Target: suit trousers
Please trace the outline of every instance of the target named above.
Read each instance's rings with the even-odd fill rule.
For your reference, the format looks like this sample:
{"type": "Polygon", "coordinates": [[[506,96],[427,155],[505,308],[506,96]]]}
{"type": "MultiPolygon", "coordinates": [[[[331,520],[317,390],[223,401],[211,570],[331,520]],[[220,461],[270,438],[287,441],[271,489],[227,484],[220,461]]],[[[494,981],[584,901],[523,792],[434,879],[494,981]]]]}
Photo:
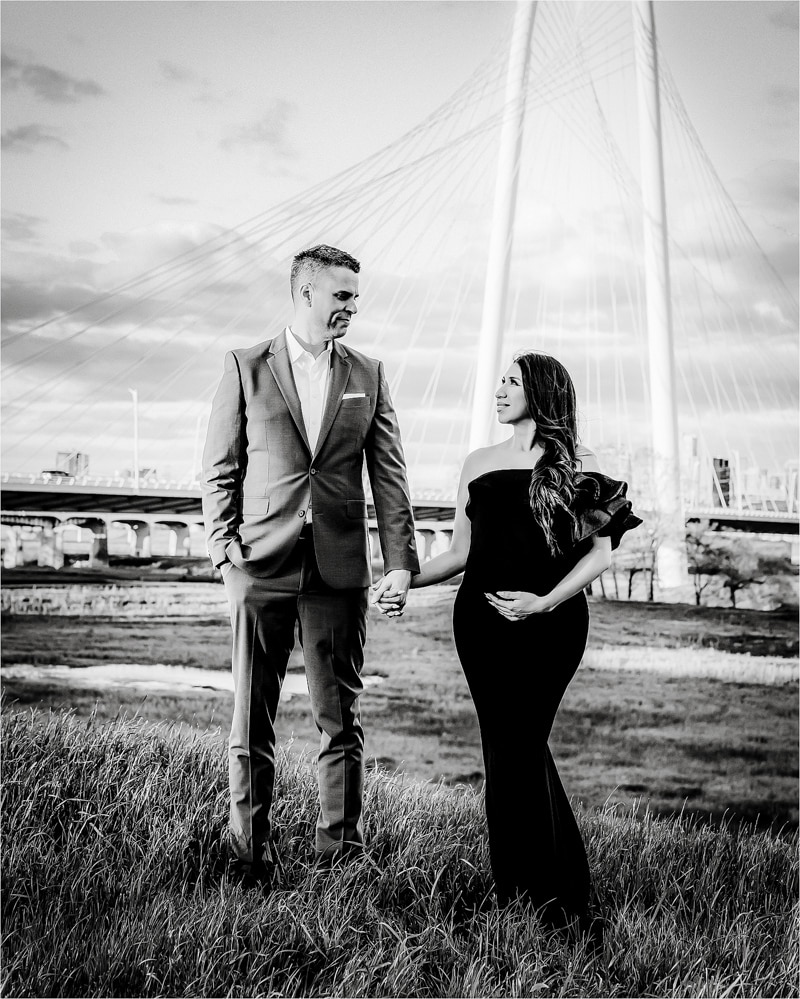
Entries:
{"type": "Polygon", "coordinates": [[[368,588],[334,589],[321,580],[314,551],[313,528],[307,524],[293,552],[276,577],[258,578],[231,564],[223,574],[230,605],[233,637],[232,666],[234,685],[234,710],[229,741],[230,826],[232,851],[248,865],[272,862],[272,808],[275,780],[275,724],[281,689],[298,622],[313,716],[321,737],[318,760],[319,814],[316,829],[316,856],[331,860],[344,853],[363,849],[362,803],[363,793],[363,730],[360,723],[359,700],[368,608],[368,588]]]}

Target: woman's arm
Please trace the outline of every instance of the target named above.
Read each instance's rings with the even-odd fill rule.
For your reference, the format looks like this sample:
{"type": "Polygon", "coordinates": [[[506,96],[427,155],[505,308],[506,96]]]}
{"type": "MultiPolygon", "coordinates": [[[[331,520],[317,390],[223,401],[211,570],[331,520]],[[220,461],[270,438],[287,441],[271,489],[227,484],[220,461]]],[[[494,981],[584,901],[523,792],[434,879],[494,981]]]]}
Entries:
{"type": "Polygon", "coordinates": [[[592,548],[548,594],[542,595],[520,591],[499,591],[495,594],[486,594],[487,600],[503,616],[509,620],[519,620],[534,614],[548,612],[578,593],[610,566],[611,558],[611,538],[594,535],[592,539],[592,548]]]}
{"type": "Polygon", "coordinates": [[[412,577],[411,588],[419,588],[435,584],[449,579],[463,571],[466,564],[468,548],[465,552],[457,537],[454,529],[453,536],[449,550],[422,564],[420,572],[412,577]]]}

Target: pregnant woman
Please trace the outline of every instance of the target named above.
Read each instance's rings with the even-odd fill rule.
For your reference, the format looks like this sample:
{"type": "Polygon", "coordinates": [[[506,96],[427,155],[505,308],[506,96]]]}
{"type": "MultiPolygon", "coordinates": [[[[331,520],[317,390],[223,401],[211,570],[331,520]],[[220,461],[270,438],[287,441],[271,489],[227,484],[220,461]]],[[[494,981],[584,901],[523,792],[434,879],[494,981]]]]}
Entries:
{"type": "MultiPolygon", "coordinates": [[[[586,915],[590,883],[587,859],[580,833],[547,743],[557,708],[584,654],[589,618],[584,588],[606,569],[624,531],[641,524],[626,497],[626,484],[601,474],[594,455],[577,444],[575,393],[571,377],[561,363],[546,354],[531,351],[518,354],[503,377],[496,399],[498,421],[514,431],[505,442],[470,453],[462,471],[451,549],[424,564],[411,587],[428,586],[465,572],[454,606],[453,628],[456,646],[478,715],[484,758],[490,855],[498,900],[504,905],[519,895],[533,903],[547,922],[557,925],[586,915]]],[[[391,616],[402,614],[402,599],[384,594],[379,608],[391,616]]]]}

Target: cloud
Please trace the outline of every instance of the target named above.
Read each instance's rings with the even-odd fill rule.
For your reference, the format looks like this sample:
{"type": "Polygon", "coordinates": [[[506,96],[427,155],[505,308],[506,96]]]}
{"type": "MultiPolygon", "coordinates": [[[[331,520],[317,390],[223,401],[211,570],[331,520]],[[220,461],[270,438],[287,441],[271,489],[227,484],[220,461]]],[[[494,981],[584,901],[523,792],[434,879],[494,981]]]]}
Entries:
{"type": "MultiPolygon", "coordinates": [[[[71,273],[62,272],[51,258],[49,279],[41,280],[37,277],[3,275],[2,284],[3,329],[16,332],[25,327],[46,321],[62,313],[80,307],[97,295],[93,282],[93,267],[85,260],[82,267],[74,266],[71,273]]],[[[40,261],[39,272],[44,278],[44,271],[40,261]]]]}
{"type": "Polygon", "coordinates": [[[158,67],[164,80],[171,83],[182,83],[193,82],[197,79],[196,75],[191,70],[168,61],[164,60],[158,62],[158,67]]]}
{"type": "Polygon", "coordinates": [[[798,105],[798,86],[773,85],[769,88],[767,97],[769,104],[787,110],[787,112],[796,112],[798,105]]]}
{"type": "MultiPolygon", "coordinates": [[[[784,295],[786,289],[795,297],[797,285],[797,222],[798,190],[797,161],[776,158],[763,163],[746,175],[729,183],[728,192],[736,208],[736,214],[724,211],[726,205],[718,198],[685,193],[673,199],[670,223],[673,245],[671,267],[678,283],[684,279],[686,286],[680,301],[697,301],[701,292],[715,290],[730,305],[755,302],[765,294],[784,295]]],[[[708,300],[706,307],[710,317],[719,311],[719,304],[708,300]]]]}
{"type": "MultiPolygon", "coordinates": [[[[770,249],[770,259],[796,300],[798,275],[800,271],[800,262],[798,255],[800,249],[796,232],[774,223],[767,223],[787,237],[770,249]]],[[[792,220],[795,228],[797,224],[797,217],[792,220]]]]}
{"type": "Polygon", "coordinates": [[[796,130],[798,111],[798,86],[785,86],[773,85],[767,92],[765,100],[765,116],[768,122],[776,127],[796,130]]]}
{"type": "Polygon", "coordinates": [[[273,104],[272,108],[258,121],[250,125],[242,125],[230,131],[219,143],[221,148],[229,149],[237,145],[266,145],[284,158],[294,155],[287,144],[288,122],[295,105],[279,98],[273,104]]]}
{"type": "MultiPolygon", "coordinates": [[[[163,224],[124,233],[106,233],[88,257],[49,255],[21,245],[7,248],[3,274],[4,368],[4,448],[13,467],[46,467],[62,435],[90,452],[98,469],[118,467],[116,439],[129,437],[130,405],[114,416],[108,409],[130,386],[139,389],[142,443],[151,433],[169,460],[191,461],[198,415],[207,408],[221,373],[225,350],[258,342],[278,331],[289,310],[286,259],[273,261],[260,244],[214,226],[163,224]],[[166,421],[163,406],[174,406],[174,415],[166,421]],[[103,299],[103,294],[128,283],[128,287],[103,299]],[[162,414],[149,428],[151,413],[162,414]]],[[[150,457],[160,464],[164,459],[160,452],[150,457]]]]}
{"type": "Polygon", "coordinates": [[[7,130],[3,132],[0,142],[3,150],[9,151],[31,152],[35,147],[45,145],[56,146],[65,149],[70,149],[69,145],[57,135],[46,130],[43,126],[36,124],[30,124],[7,130]]]}
{"type": "MultiPolygon", "coordinates": [[[[798,182],[798,165],[796,160],[776,159],[763,163],[745,177],[735,180],[730,192],[742,207],[763,252],[792,296],[796,298],[798,283],[798,204],[800,200],[800,186],[798,182]]],[[[743,255],[736,272],[742,287],[752,287],[755,294],[758,282],[764,280],[764,270],[751,252],[749,260],[743,255]]]]}
{"type": "Polygon", "coordinates": [[[96,255],[99,251],[99,246],[94,242],[87,240],[74,240],[69,243],[68,247],[71,253],[77,256],[96,255]]]}
{"type": "Polygon", "coordinates": [[[121,232],[105,232],[100,239],[103,247],[112,252],[116,260],[109,268],[119,272],[119,281],[142,276],[154,268],[168,263],[173,259],[199,250],[198,259],[208,259],[226,249],[237,249],[244,260],[248,244],[234,231],[224,229],[210,223],[162,221],[154,225],[121,232]]]}
{"type": "Polygon", "coordinates": [[[231,96],[230,92],[223,95],[213,92],[211,80],[206,76],[200,76],[193,70],[185,66],[166,60],[162,60],[157,63],[160,76],[159,84],[173,88],[186,87],[196,90],[190,97],[193,102],[209,105],[224,103],[227,98],[231,96]]]}
{"type": "Polygon", "coordinates": [[[4,241],[33,242],[38,238],[38,228],[44,220],[39,217],[22,213],[15,213],[2,216],[2,234],[4,241]]]}
{"type": "MultiPolygon", "coordinates": [[[[79,257],[74,243],[65,257],[8,247],[4,255],[3,288],[3,335],[20,335],[43,323],[48,324],[34,334],[39,341],[53,340],[53,347],[80,327],[86,327],[86,337],[115,337],[124,329],[134,342],[145,342],[179,333],[190,337],[232,328],[240,344],[263,338],[263,316],[278,311],[277,300],[287,298],[284,270],[272,272],[261,248],[236,234],[211,225],[165,223],[124,233],[105,233],[98,244],[84,243],[79,257]],[[62,314],[76,309],[74,317],[66,320],[62,314]],[[258,305],[251,304],[257,293],[258,305]]],[[[18,359],[13,346],[5,357],[16,364],[18,359]]],[[[68,353],[76,343],[69,340],[68,353]]]]}
{"type": "Polygon", "coordinates": [[[796,214],[798,204],[800,200],[800,184],[798,180],[798,162],[782,159],[769,161],[760,165],[745,180],[749,187],[754,204],[763,209],[776,209],[790,212],[792,215],[796,214]]]}
{"type": "Polygon", "coordinates": [[[800,25],[799,14],[799,9],[796,2],[785,2],[783,3],[775,3],[769,5],[769,19],[772,24],[778,27],[797,31],[800,25]]]}
{"type": "Polygon", "coordinates": [[[154,194],[150,196],[159,203],[171,206],[192,205],[196,205],[199,203],[197,199],[179,196],[169,196],[154,194]]]}
{"type": "Polygon", "coordinates": [[[52,103],[75,103],[84,98],[104,96],[106,92],[99,84],[92,80],[75,78],[45,65],[33,63],[24,63],[4,51],[2,55],[2,82],[7,91],[26,87],[42,100],[52,103]]]}
{"type": "MultiPolygon", "coordinates": [[[[91,453],[101,467],[115,467],[113,437],[129,435],[130,409],[126,407],[121,419],[111,417],[105,409],[121,396],[127,398],[127,386],[139,388],[142,439],[150,432],[169,446],[165,449],[181,462],[190,456],[196,420],[200,410],[207,407],[220,376],[225,349],[263,338],[263,331],[250,338],[226,328],[224,321],[215,327],[216,314],[208,310],[209,300],[201,297],[191,303],[194,315],[146,316],[147,304],[132,302],[125,315],[100,322],[85,331],[86,309],[81,309],[71,316],[58,318],[47,329],[20,339],[5,351],[4,414],[4,449],[15,466],[31,459],[29,442],[40,440],[46,452],[55,449],[54,440],[66,433],[91,453]],[[150,415],[163,403],[174,405],[178,411],[172,423],[150,424],[150,415]]],[[[68,305],[66,287],[52,289],[53,298],[60,296],[60,305],[68,305]]],[[[32,299],[38,289],[28,286],[29,304],[41,307],[41,300],[32,299]]],[[[117,298],[104,304],[107,311],[121,304],[117,298]]]]}

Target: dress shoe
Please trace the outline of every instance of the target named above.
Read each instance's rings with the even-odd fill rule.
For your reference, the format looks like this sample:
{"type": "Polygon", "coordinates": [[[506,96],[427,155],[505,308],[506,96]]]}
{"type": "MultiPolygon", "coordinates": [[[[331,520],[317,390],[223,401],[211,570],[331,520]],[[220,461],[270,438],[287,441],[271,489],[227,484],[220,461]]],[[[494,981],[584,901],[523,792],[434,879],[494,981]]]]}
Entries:
{"type": "Polygon", "coordinates": [[[275,882],[276,866],[273,862],[258,861],[253,863],[246,863],[237,858],[231,860],[229,870],[231,879],[247,889],[254,889],[269,890],[275,882]]]}

